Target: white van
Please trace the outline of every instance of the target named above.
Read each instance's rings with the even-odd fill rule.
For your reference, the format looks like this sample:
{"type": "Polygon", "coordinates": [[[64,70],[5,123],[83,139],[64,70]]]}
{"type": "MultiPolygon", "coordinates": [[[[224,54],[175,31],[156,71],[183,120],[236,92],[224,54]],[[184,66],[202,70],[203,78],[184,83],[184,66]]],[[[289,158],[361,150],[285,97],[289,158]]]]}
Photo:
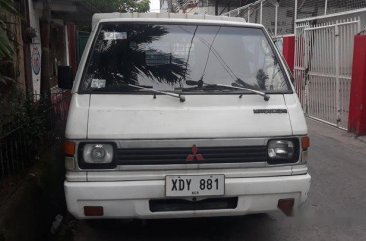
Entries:
{"type": "MultiPolygon", "coordinates": [[[[192,15],[154,14],[113,14],[94,14],[92,31],[73,84],[72,97],[67,123],[65,149],[67,174],[64,185],[68,210],[77,218],[83,219],[106,218],[172,218],[240,215],[280,210],[289,215],[307,199],[311,179],[306,163],[309,140],[303,111],[282,58],[262,25],[244,23],[244,19],[236,18],[192,15]]],[[[60,86],[70,86],[70,78],[61,76],[60,86]]]]}

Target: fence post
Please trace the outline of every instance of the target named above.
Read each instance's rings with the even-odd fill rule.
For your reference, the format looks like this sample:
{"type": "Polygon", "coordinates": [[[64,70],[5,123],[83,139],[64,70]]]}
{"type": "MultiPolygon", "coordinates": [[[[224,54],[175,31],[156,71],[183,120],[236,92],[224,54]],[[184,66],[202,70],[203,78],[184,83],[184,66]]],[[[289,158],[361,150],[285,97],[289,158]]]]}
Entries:
{"type": "Polygon", "coordinates": [[[294,26],[294,34],[296,37],[296,30],[297,32],[296,24],[297,16],[297,12],[298,2],[297,1],[299,0],[295,0],[294,9],[294,24],[293,22],[294,26]]]}
{"type": "Polygon", "coordinates": [[[340,40],[339,27],[339,23],[340,22],[336,21],[335,30],[335,56],[336,84],[336,98],[337,118],[337,126],[338,128],[341,121],[341,112],[340,91],[340,49],[339,51],[340,45],[340,40]]]}
{"type": "Polygon", "coordinates": [[[248,6],[248,23],[250,23],[250,6],[248,6]]]}
{"type": "Polygon", "coordinates": [[[286,61],[286,62],[292,73],[294,73],[294,63],[295,55],[294,57],[295,51],[295,36],[287,36],[283,37],[283,55],[286,61]]]}
{"type": "Polygon", "coordinates": [[[279,5],[278,2],[276,2],[275,7],[275,37],[277,37],[278,31],[278,9],[279,5]]]}
{"type": "Polygon", "coordinates": [[[263,1],[261,1],[260,4],[260,24],[262,24],[263,14],[263,1]]]}
{"type": "Polygon", "coordinates": [[[325,0],[324,13],[324,15],[327,15],[327,10],[328,0],[325,0]]]}
{"type": "Polygon", "coordinates": [[[73,73],[75,76],[77,68],[76,53],[76,25],[73,23],[68,23],[66,24],[67,28],[68,44],[68,46],[66,46],[68,49],[70,65],[72,68],[73,73]]]}
{"type": "Polygon", "coordinates": [[[353,58],[352,73],[351,92],[350,99],[349,114],[348,127],[349,131],[354,133],[358,136],[362,135],[366,135],[366,35],[356,35],[354,41],[354,51],[353,58]]]}

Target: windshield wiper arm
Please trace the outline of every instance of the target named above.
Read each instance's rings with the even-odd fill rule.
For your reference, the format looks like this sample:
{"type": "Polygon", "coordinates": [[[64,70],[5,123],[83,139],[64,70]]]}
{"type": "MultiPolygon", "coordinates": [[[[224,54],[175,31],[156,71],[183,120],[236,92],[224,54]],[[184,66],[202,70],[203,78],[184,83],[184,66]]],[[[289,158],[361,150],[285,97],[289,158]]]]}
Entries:
{"type": "Polygon", "coordinates": [[[235,84],[237,83],[232,83],[231,87],[230,85],[220,85],[222,86],[230,88],[233,88],[243,90],[249,91],[253,93],[255,93],[261,96],[263,96],[265,101],[268,101],[270,98],[271,97],[264,92],[248,88],[238,86],[238,85],[235,84]]]}
{"type": "Polygon", "coordinates": [[[269,96],[265,93],[261,91],[256,90],[243,87],[238,86],[236,83],[232,83],[232,85],[216,84],[209,84],[205,83],[201,80],[199,81],[187,80],[186,83],[188,85],[195,85],[201,88],[204,86],[215,86],[227,88],[242,90],[249,91],[253,93],[257,94],[264,97],[264,100],[267,101],[270,99],[270,96],[269,96]]]}
{"type": "MultiPolygon", "coordinates": [[[[130,84],[125,82],[126,85],[131,87],[147,91],[151,92],[156,93],[162,94],[174,97],[179,99],[180,101],[181,102],[185,102],[185,96],[178,94],[168,92],[164,91],[156,90],[151,86],[138,85],[130,84]]],[[[123,77],[122,75],[117,73],[118,74],[112,73],[113,76],[118,78],[119,79],[123,81],[123,77]]],[[[154,98],[156,98],[156,94],[154,94],[154,98]]]]}
{"type": "MultiPolygon", "coordinates": [[[[155,93],[157,93],[166,95],[174,97],[179,99],[181,103],[182,102],[185,102],[185,96],[183,95],[178,94],[164,91],[157,90],[136,85],[131,84],[127,84],[128,86],[144,90],[149,91],[155,93]]],[[[155,94],[154,97],[155,98],[156,98],[155,94]]]]}

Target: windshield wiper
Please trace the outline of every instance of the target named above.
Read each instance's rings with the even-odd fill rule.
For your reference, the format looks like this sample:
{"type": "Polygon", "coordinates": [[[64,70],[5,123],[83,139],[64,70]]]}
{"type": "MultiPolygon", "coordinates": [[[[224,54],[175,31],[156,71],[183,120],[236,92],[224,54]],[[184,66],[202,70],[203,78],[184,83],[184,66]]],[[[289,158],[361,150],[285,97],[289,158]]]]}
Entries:
{"type": "MultiPolygon", "coordinates": [[[[125,82],[126,85],[131,87],[147,91],[151,92],[156,93],[162,94],[174,97],[179,99],[181,103],[182,102],[185,102],[185,96],[182,95],[169,92],[152,89],[154,88],[152,86],[140,85],[135,85],[127,83],[123,80],[123,77],[119,74],[112,73],[113,76],[116,77],[121,80],[125,82]]],[[[156,98],[156,94],[153,95],[154,99],[156,98]]]]}
{"type": "MultiPolygon", "coordinates": [[[[179,99],[181,103],[182,102],[185,102],[185,96],[183,95],[173,93],[164,91],[156,90],[151,88],[147,88],[142,86],[130,84],[125,84],[131,87],[137,88],[142,90],[149,91],[155,93],[163,94],[166,95],[174,97],[179,99]]],[[[156,96],[154,93],[154,98],[156,98],[156,96]]]]}
{"type": "MultiPolygon", "coordinates": [[[[188,80],[187,79],[186,84],[192,86],[197,86],[198,88],[202,88],[203,86],[212,87],[220,87],[234,89],[243,90],[251,92],[259,95],[264,97],[264,100],[267,101],[270,99],[270,96],[269,96],[265,93],[261,91],[256,90],[243,87],[241,87],[235,83],[232,83],[232,85],[216,84],[210,84],[204,83],[202,80],[198,81],[188,80]]],[[[242,96],[241,94],[240,97],[242,96]]]]}

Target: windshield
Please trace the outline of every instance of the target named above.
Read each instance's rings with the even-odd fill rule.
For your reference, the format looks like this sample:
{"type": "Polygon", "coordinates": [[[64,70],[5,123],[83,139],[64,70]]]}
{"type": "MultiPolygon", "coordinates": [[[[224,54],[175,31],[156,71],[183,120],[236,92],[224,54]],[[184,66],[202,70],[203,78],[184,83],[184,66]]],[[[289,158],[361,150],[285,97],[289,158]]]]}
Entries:
{"type": "MultiPolygon", "coordinates": [[[[141,23],[101,23],[90,53],[80,87],[81,92],[144,92],[144,90],[132,88],[127,84],[137,85],[164,91],[176,92],[189,91],[193,92],[198,91],[205,92],[220,91],[210,88],[191,88],[186,84],[186,80],[202,81],[208,84],[216,84],[233,85],[268,92],[289,92],[289,86],[279,62],[263,31],[257,28],[243,27],[196,25],[169,25],[141,23]]],[[[236,89],[225,89],[225,92],[241,92],[236,89]]]]}

